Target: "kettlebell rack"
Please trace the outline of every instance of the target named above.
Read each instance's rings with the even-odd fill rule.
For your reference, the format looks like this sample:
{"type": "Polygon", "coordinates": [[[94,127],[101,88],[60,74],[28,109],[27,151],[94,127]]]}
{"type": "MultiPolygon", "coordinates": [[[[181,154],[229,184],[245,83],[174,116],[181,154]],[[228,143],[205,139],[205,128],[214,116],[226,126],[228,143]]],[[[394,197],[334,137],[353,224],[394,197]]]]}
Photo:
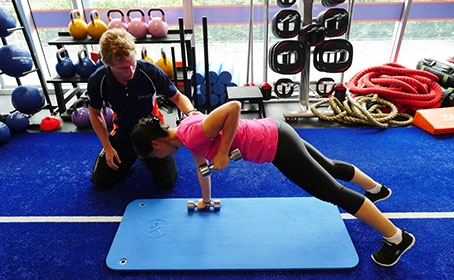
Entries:
{"type": "MultiPolygon", "coordinates": [[[[166,44],[179,43],[181,47],[182,66],[177,69],[176,85],[178,88],[178,82],[183,82],[184,88],[184,94],[186,95],[192,100],[190,93],[190,84],[188,78],[188,70],[193,70],[195,65],[191,65],[192,59],[191,42],[193,35],[193,29],[184,29],[183,22],[183,18],[179,18],[179,29],[170,29],[165,37],[159,38],[148,37],[136,39],[135,44],[166,44]]],[[[78,98],[84,93],[78,84],[88,82],[88,78],[82,78],[76,73],[72,78],[62,78],[57,74],[49,79],[46,82],[54,85],[58,108],[58,112],[63,119],[71,119],[72,108],[67,108],[66,105],[75,95],[78,98]],[[66,83],[72,84],[72,88],[64,92],[62,85],[66,83]]],[[[88,38],[75,40],[68,32],[59,32],[57,38],[53,39],[48,42],[49,45],[55,45],[59,49],[66,45],[95,45],[99,44],[99,39],[88,38]]]]}
{"type": "MultiPolygon", "coordinates": [[[[26,24],[22,6],[21,1],[17,0],[11,0],[12,3],[19,22],[19,26],[6,30],[11,31],[22,30],[28,48],[33,61],[34,68],[26,72],[22,73],[24,76],[34,72],[36,72],[40,81],[41,87],[46,100],[47,104],[34,113],[36,113],[44,109],[48,109],[52,115],[54,112],[54,107],[51,102],[48,91],[47,85],[43,75],[41,66],[38,59],[35,48],[33,44],[29,29],[26,24]]],[[[16,82],[18,86],[21,86],[22,84],[20,77],[15,77],[16,82]]],[[[0,37],[3,45],[4,46],[8,45],[7,41],[4,37],[0,37]]],[[[0,75],[5,73],[0,72],[0,75]]]]}

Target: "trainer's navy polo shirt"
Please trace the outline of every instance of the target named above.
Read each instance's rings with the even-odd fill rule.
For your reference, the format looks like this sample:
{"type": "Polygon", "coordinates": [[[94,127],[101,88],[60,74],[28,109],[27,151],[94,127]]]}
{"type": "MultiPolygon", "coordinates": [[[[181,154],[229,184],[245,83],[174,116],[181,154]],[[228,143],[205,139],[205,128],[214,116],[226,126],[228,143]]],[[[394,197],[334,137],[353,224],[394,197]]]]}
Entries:
{"type": "Polygon", "coordinates": [[[133,128],[140,118],[151,115],[153,111],[153,107],[156,101],[156,91],[160,94],[169,97],[173,97],[176,93],[177,89],[164,72],[154,64],[146,61],[137,60],[137,66],[133,77],[126,86],[118,82],[113,75],[109,67],[105,66],[98,68],[96,72],[91,75],[88,81],[87,91],[89,99],[89,105],[95,109],[102,109],[103,99],[109,103],[115,114],[114,123],[114,133],[124,139],[129,139],[129,135],[133,128]]]}

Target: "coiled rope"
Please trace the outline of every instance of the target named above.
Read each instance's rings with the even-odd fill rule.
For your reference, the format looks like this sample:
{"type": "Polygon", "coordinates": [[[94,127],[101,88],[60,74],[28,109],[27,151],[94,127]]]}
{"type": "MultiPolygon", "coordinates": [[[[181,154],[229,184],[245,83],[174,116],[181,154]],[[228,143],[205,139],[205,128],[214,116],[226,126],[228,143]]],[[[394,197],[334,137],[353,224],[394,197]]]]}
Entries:
{"type": "Polygon", "coordinates": [[[412,113],[419,109],[437,108],[441,106],[440,102],[443,93],[441,87],[437,82],[439,77],[431,73],[425,71],[410,69],[395,63],[389,63],[381,66],[377,66],[364,69],[353,76],[345,85],[351,92],[361,95],[377,94],[381,97],[391,102],[396,105],[399,112],[408,112],[412,113]]]}
{"type": "Polygon", "coordinates": [[[321,119],[329,121],[336,121],[347,124],[356,124],[354,123],[366,124],[382,128],[386,128],[390,126],[407,126],[411,124],[413,119],[411,115],[404,113],[399,113],[395,105],[388,101],[381,98],[376,94],[365,96],[358,96],[354,99],[351,94],[347,92],[345,101],[342,103],[335,97],[330,97],[329,99],[323,100],[311,106],[311,111],[321,119]],[[328,102],[335,115],[333,116],[329,116],[320,112],[317,108],[328,102]],[[389,113],[383,113],[383,109],[389,110],[389,113]]]}

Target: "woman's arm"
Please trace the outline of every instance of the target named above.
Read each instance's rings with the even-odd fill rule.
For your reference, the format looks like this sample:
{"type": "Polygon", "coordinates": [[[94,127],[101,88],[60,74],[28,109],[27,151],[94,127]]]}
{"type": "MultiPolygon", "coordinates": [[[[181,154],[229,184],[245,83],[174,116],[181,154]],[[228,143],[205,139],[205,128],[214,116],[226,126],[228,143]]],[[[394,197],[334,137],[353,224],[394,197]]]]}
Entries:
{"type": "Polygon", "coordinates": [[[238,127],[241,109],[241,103],[236,101],[232,101],[222,105],[210,113],[206,119],[202,123],[202,128],[206,136],[211,139],[217,136],[222,129],[222,135],[219,148],[216,155],[212,158],[212,163],[214,166],[214,170],[218,170],[227,167],[229,163],[229,151],[238,127]]]}
{"type": "MultiPolygon", "coordinates": [[[[209,203],[211,200],[211,181],[210,177],[204,178],[201,173],[198,167],[204,164],[206,164],[209,162],[202,156],[194,156],[194,161],[196,165],[198,178],[201,188],[203,200],[204,202],[209,203]]],[[[198,203],[198,208],[204,208],[204,204],[199,206],[200,203],[198,203]]]]}

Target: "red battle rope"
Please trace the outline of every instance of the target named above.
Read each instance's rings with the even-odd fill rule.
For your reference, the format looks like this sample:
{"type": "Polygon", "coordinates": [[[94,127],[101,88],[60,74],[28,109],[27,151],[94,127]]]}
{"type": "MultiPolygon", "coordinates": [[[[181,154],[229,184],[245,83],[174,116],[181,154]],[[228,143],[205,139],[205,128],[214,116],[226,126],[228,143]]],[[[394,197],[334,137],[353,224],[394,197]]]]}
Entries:
{"type": "Polygon", "coordinates": [[[399,112],[414,112],[419,109],[437,108],[440,107],[440,101],[442,97],[442,91],[441,87],[437,82],[439,78],[435,75],[425,71],[410,69],[395,63],[389,63],[381,66],[377,66],[364,69],[356,74],[346,83],[346,87],[352,92],[360,95],[377,94],[382,98],[387,100],[395,104],[399,112]]]}

